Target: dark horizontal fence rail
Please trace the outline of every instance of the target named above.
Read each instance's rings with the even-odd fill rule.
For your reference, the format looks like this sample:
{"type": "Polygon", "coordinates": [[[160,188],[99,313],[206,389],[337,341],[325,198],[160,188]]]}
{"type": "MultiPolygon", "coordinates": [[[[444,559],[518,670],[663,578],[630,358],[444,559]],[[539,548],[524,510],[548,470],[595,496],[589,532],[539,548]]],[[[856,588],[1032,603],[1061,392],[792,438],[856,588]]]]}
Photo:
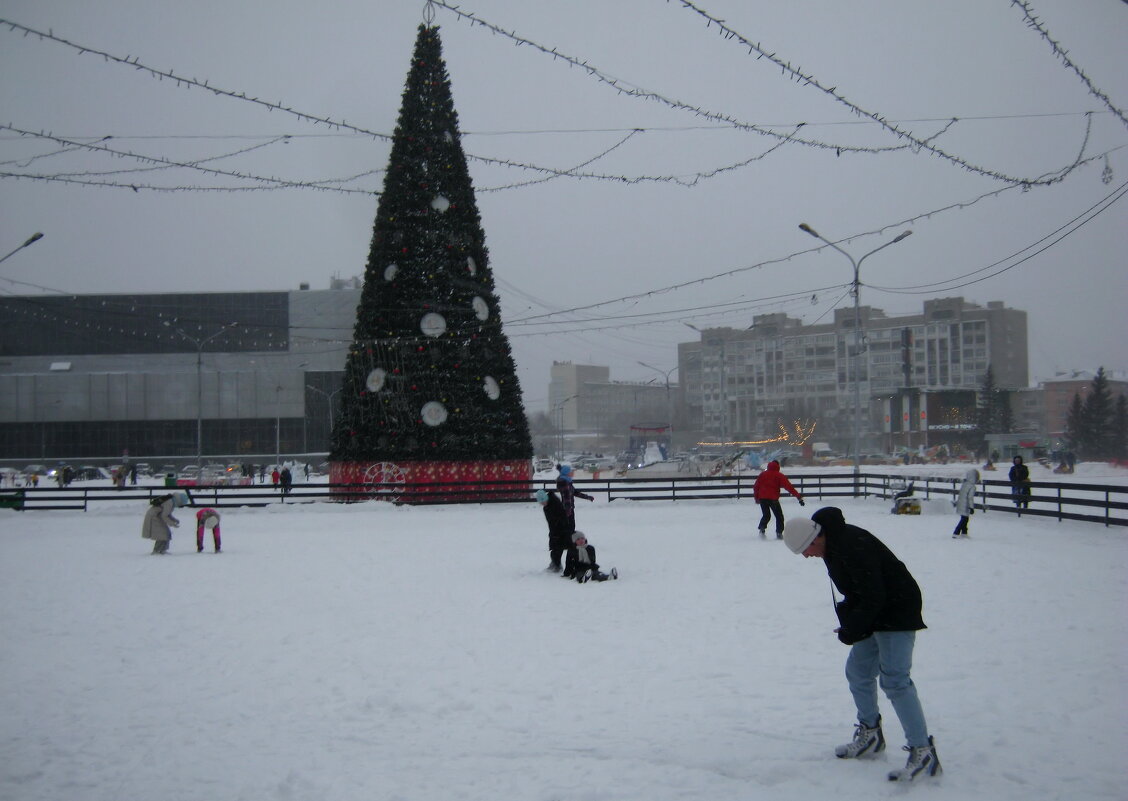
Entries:
{"type": "MultiPolygon", "coordinates": [[[[402,504],[500,503],[528,502],[537,488],[554,489],[554,480],[510,481],[492,482],[459,482],[404,485],[390,484],[294,484],[286,494],[273,485],[186,487],[169,488],[162,485],[115,487],[16,488],[0,490],[0,507],[27,510],[87,510],[93,505],[112,502],[142,503],[176,490],[188,493],[191,506],[232,507],[293,503],[386,501],[402,504]]],[[[1029,508],[1016,508],[1009,481],[985,479],[977,485],[976,510],[1098,523],[1108,526],[1128,526],[1128,486],[1046,482],[1030,483],[1029,508]]],[[[659,501],[727,499],[751,499],[754,474],[733,476],[576,479],[575,486],[587,494],[604,496],[606,500],[659,501]]],[[[808,499],[832,503],[838,498],[867,497],[890,499],[912,481],[915,497],[922,501],[954,499],[961,482],[960,478],[862,473],[856,486],[852,472],[790,475],[794,487],[808,499]]]]}

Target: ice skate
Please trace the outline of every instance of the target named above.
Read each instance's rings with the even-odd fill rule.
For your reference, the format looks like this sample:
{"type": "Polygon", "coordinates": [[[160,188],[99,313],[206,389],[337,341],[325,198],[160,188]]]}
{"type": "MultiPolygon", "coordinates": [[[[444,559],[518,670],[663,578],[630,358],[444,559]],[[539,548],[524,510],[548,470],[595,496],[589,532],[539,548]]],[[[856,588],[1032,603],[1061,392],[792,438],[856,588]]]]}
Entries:
{"type": "Polygon", "coordinates": [[[913,747],[905,746],[904,750],[908,751],[909,755],[904,769],[889,772],[888,777],[889,781],[912,781],[919,777],[931,777],[941,774],[942,770],[933,741],[930,735],[928,746],[913,747]]]}
{"type": "Polygon", "coordinates": [[[835,755],[842,759],[861,758],[871,758],[885,749],[885,741],[881,726],[881,717],[879,716],[875,727],[868,727],[860,722],[856,724],[854,737],[852,742],[835,747],[835,755]]]}

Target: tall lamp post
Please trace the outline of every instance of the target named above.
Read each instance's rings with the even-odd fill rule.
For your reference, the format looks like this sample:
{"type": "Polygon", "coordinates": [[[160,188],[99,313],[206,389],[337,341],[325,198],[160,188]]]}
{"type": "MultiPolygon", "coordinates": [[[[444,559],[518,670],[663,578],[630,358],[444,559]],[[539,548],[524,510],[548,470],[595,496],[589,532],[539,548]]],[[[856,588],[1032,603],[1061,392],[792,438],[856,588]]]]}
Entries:
{"type": "Polygon", "coordinates": [[[858,491],[860,479],[860,440],[861,418],[861,397],[860,393],[861,379],[860,361],[861,357],[860,283],[859,273],[862,262],[871,255],[887,247],[900,242],[912,234],[912,230],[907,230],[891,240],[868,252],[856,260],[852,255],[818,233],[806,223],[801,223],[799,229],[826,244],[846,257],[852,265],[853,269],[852,291],[854,299],[854,332],[855,336],[854,373],[854,389],[855,411],[853,431],[854,481],[855,495],[858,491]]]}
{"type": "Polygon", "coordinates": [[[560,401],[553,406],[553,421],[558,423],[558,440],[557,457],[562,460],[563,456],[564,438],[564,434],[563,430],[564,424],[564,419],[563,407],[569,401],[579,397],[577,393],[560,401]]]}
{"type": "Polygon", "coordinates": [[[43,233],[37,232],[30,237],[22,244],[5,255],[0,260],[0,262],[3,262],[21,250],[33,244],[44,237],[43,233]]]}
{"type": "Polygon", "coordinates": [[[672,421],[674,416],[670,392],[670,375],[679,369],[678,365],[667,371],[662,370],[649,364],[638,361],[639,365],[655,371],[664,377],[666,390],[669,441],[671,454],[674,448],[673,437],[673,426],[672,421]]]}
{"type": "MultiPolygon", "coordinates": [[[[238,321],[222,325],[219,330],[209,336],[202,338],[193,337],[177,327],[173,329],[182,337],[197,346],[197,409],[196,432],[196,462],[198,470],[202,470],[202,354],[205,345],[228,329],[238,326],[238,321]]],[[[170,325],[166,321],[165,325],[170,325]]]]}
{"type": "Polygon", "coordinates": [[[341,392],[341,388],[330,392],[326,392],[307,383],[305,388],[326,398],[328,410],[329,433],[331,438],[334,422],[333,408],[332,399],[341,392]]]}

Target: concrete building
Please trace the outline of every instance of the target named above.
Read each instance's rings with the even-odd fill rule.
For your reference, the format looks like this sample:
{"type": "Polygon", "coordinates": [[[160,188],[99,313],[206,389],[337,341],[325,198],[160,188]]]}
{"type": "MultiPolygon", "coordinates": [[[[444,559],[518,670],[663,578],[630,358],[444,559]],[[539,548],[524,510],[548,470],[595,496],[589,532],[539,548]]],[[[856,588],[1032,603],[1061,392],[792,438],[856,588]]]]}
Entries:
{"type": "Polygon", "coordinates": [[[195,462],[198,446],[204,460],[273,461],[276,456],[323,453],[328,449],[329,433],[361,291],[358,279],[334,280],[329,290],[275,292],[7,297],[0,299],[0,458],[13,463],[117,459],[126,453],[135,459],[195,462]]]}
{"type": "Polygon", "coordinates": [[[922,313],[888,318],[882,310],[866,306],[860,309],[863,344],[861,355],[855,355],[855,321],[853,308],[835,309],[833,322],[806,326],[782,313],[756,316],[750,329],[718,328],[702,330],[700,340],[680,344],[678,360],[687,425],[726,442],[759,440],[778,433],[777,421],[818,420],[820,439],[831,440],[844,452],[853,429],[855,381],[861,381],[863,451],[887,451],[895,447],[925,445],[973,428],[976,391],[982,386],[989,365],[1000,388],[1019,389],[1028,385],[1026,313],[992,301],[984,308],[958,297],[924,301],[922,313]]]}
{"type": "Polygon", "coordinates": [[[642,423],[670,423],[676,404],[677,385],[653,380],[645,382],[624,382],[610,381],[610,367],[576,364],[569,362],[554,362],[551,368],[549,390],[549,416],[554,426],[565,432],[590,434],[596,437],[619,437],[625,439],[631,425],[642,423]]]}
{"type": "MultiPolygon", "coordinates": [[[[1077,370],[1066,373],[1059,373],[1052,378],[1039,383],[1042,399],[1042,428],[1048,440],[1055,446],[1064,439],[1069,408],[1075,396],[1079,396],[1083,403],[1089,395],[1096,372],[1088,370],[1077,370]]],[[[1105,373],[1113,400],[1120,395],[1128,395],[1128,376],[1118,372],[1105,370],[1105,373]]]]}

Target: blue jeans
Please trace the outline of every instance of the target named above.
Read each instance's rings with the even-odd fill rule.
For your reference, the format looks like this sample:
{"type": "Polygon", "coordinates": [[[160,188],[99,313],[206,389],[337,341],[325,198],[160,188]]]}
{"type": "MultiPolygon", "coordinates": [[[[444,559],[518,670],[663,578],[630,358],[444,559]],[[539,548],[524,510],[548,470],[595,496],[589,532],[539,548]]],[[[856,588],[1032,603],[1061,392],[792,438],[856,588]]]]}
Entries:
{"type": "Polygon", "coordinates": [[[879,676],[882,689],[890,701],[904,730],[907,744],[913,748],[928,745],[927,726],[915,686],[910,677],[916,631],[881,631],[853,645],[846,663],[845,672],[857,709],[858,722],[870,727],[875,726],[879,716],[877,686],[879,676]]]}

